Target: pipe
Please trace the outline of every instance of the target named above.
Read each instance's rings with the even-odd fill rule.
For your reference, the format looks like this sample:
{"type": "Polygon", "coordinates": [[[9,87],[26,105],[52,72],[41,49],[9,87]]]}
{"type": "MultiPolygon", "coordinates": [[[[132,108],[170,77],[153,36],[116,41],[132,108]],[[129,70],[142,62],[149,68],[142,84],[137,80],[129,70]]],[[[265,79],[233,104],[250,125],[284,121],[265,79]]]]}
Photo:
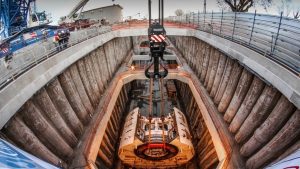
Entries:
{"type": "Polygon", "coordinates": [[[90,119],[90,118],[87,111],[84,106],[81,100],[78,92],[74,83],[72,79],[69,71],[66,71],[60,75],[58,77],[63,90],[69,102],[77,116],[83,124],[87,125],[90,119]]]}
{"type": "Polygon", "coordinates": [[[236,114],[229,127],[229,131],[235,134],[240,127],[249,114],[255,104],[261,93],[265,85],[265,83],[257,77],[254,77],[254,79],[250,87],[249,91],[248,91],[244,100],[241,106],[236,114]]]}
{"type": "Polygon", "coordinates": [[[93,91],[93,95],[95,95],[96,99],[96,105],[97,107],[100,100],[100,91],[98,87],[94,73],[93,69],[92,71],[92,66],[91,57],[92,56],[88,55],[83,58],[85,64],[85,68],[87,76],[88,79],[93,91]]]}
{"type": "Polygon", "coordinates": [[[70,73],[71,76],[78,93],[86,110],[89,115],[92,115],[94,113],[94,109],[86,91],[83,84],[78,70],[76,64],[73,64],[70,68],[66,70],[66,71],[70,73]]]}
{"type": "Polygon", "coordinates": [[[161,11],[162,15],[161,13],[162,17],[161,20],[162,24],[160,25],[164,26],[164,0],[161,0],[162,5],[161,3],[162,13],[161,11]]]}
{"type": "Polygon", "coordinates": [[[92,52],[91,55],[92,63],[92,67],[94,71],[95,76],[98,86],[100,94],[104,93],[104,86],[102,82],[101,72],[100,67],[102,67],[102,65],[99,65],[97,57],[97,53],[98,51],[96,48],[96,51],[92,52]]]}
{"type": "Polygon", "coordinates": [[[218,111],[222,113],[224,113],[228,107],[231,100],[235,91],[237,85],[240,78],[240,77],[242,70],[242,66],[240,66],[238,62],[235,62],[233,68],[227,85],[224,93],[218,106],[218,111]]]}
{"type": "Polygon", "coordinates": [[[211,97],[214,98],[216,94],[218,88],[220,84],[221,80],[225,67],[227,61],[227,57],[222,54],[220,54],[219,61],[216,74],[214,80],[212,88],[210,94],[211,97]]]}
{"type": "Polygon", "coordinates": [[[158,3],[158,18],[159,24],[162,24],[161,17],[161,1],[163,0],[159,0],[158,3]]]}
{"type": "Polygon", "coordinates": [[[56,128],[56,129],[61,135],[64,139],[71,147],[75,147],[77,145],[78,141],[78,140],[74,134],[68,126],[62,117],[59,113],[57,109],[50,98],[48,94],[44,88],[43,87],[35,97],[33,97],[33,102],[34,104],[39,106],[43,111],[42,112],[45,117],[47,117],[56,128]]]}
{"type": "Polygon", "coordinates": [[[93,90],[93,88],[88,78],[85,66],[84,61],[85,60],[81,59],[80,60],[76,62],[76,63],[79,73],[81,80],[84,86],[85,91],[86,91],[89,98],[94,109],[97,107],[98,103],[98,99],[95,94],[93,90]]]}
{"type": "Polygon", "coordinates": [[[148,0],[148,7],[149,21],[149,28],[151,24],[151,0],[148,0]]]}
{"type": "Polygon", "coordinates": [[[67,161],[68,157],[69,159],[73,153],[73,149],[69,146],[50,123],[44,117],[39,109],[35,106],[31,100],[28,100],[25,104],[23,108],[24,108],[22,112],[20,113],[23,118],[24,121],[27,125],[30,128],[46,147],[61,158],[67,161]]]}
{"type": "Polygon", "coordinates": [[[240,128],[238,132],[235,136],[235,140],[239,143],[246,141],[246,139],[249,139],[254,130],[259,127],[268,116],[271,112],[272,110],[275,106],[279,99],[280,95],[280,94],[277,89],[271,86],[265,86],[264,91],[263,89],[262,93],[248,116],[240,128]]]}
{"type": "Polygon", "coordinates": [[[56,78],[55,80],[50,83],[46,88],[47,92],[48,92],[49,96],[58,110],[60,110],[59,114],[60,113],[68,125],[75,134],[77,138],[80,138],[83,132],[83,126],[73,110],[63,91],[59,82],[56,78]]]}
{"type": "Polygon", "coordinates": [[[209,62],[209,58],[211,50],[210,51],[210,46],[206,44],[205,46],[205,50],[203,50],[203,58],[204,56],[203,62],[201,74],[200,79],[201,82],[204,82],[205,81],[205,77],[208,69],[209,62]]]}
{"type": "Polygon", "coordinates": [[[240,151],[241,155],[245,157],[249,157],[250,156],[260,148],[264,146],[276,133],[283,125],[293,112],[295,108],[293,104],[289,102],[289,101],[285,96],[281,96],[277,104],[269,116],[260,127],[256,130],[251,138],[241,147],[240,151]]]}
{"type": "Polygon", "coordinates": [[[214,50],[215,52],[214,48],[211,47],[210,50],[208,62],[208,66],[206,74],[204,80],[203,84],[207,91],[208,87],[208,83],[212,68],[214,57],[214,50]]]}
{"type": "Polygon", "coordinates": [[[225,121],[230,123],[236,114],[236,113],[239,109],[249,89],[250,85],[253,80],[253,76],[247,69],[243,69],[243,71],[240,79],[233,97],[224,115],[224,119],[225,121]]]}
{"type": "Polygon", "coordinates": [[[65,168],[67,166],[66,165],[61,159],[56,156],[44,146],[44,144],[40,142],[40,141],[35,135],[25,124],[21,119],[19,116],[15,116],[9,121],[7,125],[4,129],[5,134],[10,138],[18,145],[24,148],[24,150],[40,158],[45,161],[55,165],[62,163],[65,168]]]}
{"type": "Polygon", "coordinates": [[[214,98],[214,103],[218,105],[219,104],[222,97],[224,93],[230,77],[234,62],[232,59],[228,58],[227,57],[226,65],[224,71],[224,72],[221,79],[220,84],[216,93],[216,96],[214,98]]]}
{"type": "Polygon", "coordinates": [[[247,168],[260,168],[267,162],[273,158],[277,156],[300,135],[300,129],[299,131],[300,125],[300,110],[296,110],[284,126],[273,138],[270,142],[249,159],[247,160],[246,165],[247,168]]]}
{"type": "Polygon", "coordinates": [[[211,73],[210,71],[209,79],[207,85],[207,90],[209,94],[212,88],[213,84],[213,83],[215,79],[218,65],[220,54],[218,50],[215,50],[214,52],[212,63],[211,73]]]}

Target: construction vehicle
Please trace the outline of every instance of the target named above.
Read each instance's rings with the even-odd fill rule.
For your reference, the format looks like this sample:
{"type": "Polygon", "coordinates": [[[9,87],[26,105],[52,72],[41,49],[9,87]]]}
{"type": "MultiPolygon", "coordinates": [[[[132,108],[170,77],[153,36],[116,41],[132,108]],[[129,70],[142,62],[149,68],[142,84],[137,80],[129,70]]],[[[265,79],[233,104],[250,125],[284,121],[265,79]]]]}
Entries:
{"type": "Polygon", "coordinates": [[[36,7],[36,0],[13,0],[15,1],[7,0],[0,0],[0,39],[4,39],[9,37],[27,28],[32,27],[49,24],[50,20],[46,14],[45,11],[41,12],[37,12],[36,7]]]}
{"type": "Polygon", "coordinates": [[[51,22],[48,15],[46,15],[45,11],[37,12],[36,7],[36,0],[0,0],[0,41],[1,39],[0,46],[0,58],[5,57],[22,48],[45,39],[46,38],[54,36],[55,32],[58,28],[58,26],[47,25],[51,22]],[[47,35],[47,37],[44,36],[47,35]]]}

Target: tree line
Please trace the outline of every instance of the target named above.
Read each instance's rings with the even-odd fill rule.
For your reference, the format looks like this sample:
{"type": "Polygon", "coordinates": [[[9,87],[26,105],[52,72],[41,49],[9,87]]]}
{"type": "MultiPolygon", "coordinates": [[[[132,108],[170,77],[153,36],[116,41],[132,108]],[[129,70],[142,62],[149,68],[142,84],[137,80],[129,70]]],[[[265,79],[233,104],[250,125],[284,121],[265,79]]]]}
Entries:
{"type": "MultiPolygon", "coordinates": [[[[294,17],[292,18],[299,19],[300,17],[300,4],[295,5],[293,4],[293,0],[280,0],[276,2],[274,1],[276,0],[216,0],[216,2],[219,8],[225,11],[240,12],[248,12],[250,8],[257,7],[262,7],[267,12],[269,8],[274,5],[276,6],[276,9],[279,15],[280,15],[282,11],[283,15],[283,16],[290,17],[294,17]]],[[[178,9],[174,12],[176,16],[182,16],[184,13],[182,9],[178,9]]],[[[204,0],[204,4],[206,4],[206,0],[204,0]]]]}

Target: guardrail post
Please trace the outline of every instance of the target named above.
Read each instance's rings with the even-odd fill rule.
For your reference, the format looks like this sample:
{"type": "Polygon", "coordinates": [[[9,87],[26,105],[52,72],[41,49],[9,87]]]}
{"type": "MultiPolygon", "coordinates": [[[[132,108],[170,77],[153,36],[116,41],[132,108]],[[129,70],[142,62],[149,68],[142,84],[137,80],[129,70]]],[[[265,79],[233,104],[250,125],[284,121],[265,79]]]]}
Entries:
{"type": "Polygon", "coordinates": [[[233,40],[234,32],[235,32],[236,20],[236,12],[234,12],[235,16],[234,21],[233,30],[231,39],[233,40]]]}
{"type": "MultiPolygon", "coordinates": [[[[280,31],[282,22],[283,12],[281,12],[280,21],[279,22],[277,34],[275,39],[275,43],[274,44],[273,49],[271,49],[271,54],[272,56],[275,50],[275,46],[276,48],[278,38],[280,31]]],[[[272,42],[273,44],[273,41],[272,42]]]]}
{"type": "Polygon", "coordinates": [[[206,17],[206,13],[204,13],[204,27],[203,31],[207,30],[206,29],[205,21],[206,17]]]}
{"type": "Polygon", "coordinates": [[[198,19],[197,17],[198,21],[197,24],[199,29],[200,27],[200,11],[198,9],[198,16],[197,14],[198,19]]]}
{"type": "Polygon", "coordinates": [[[186,19],[185,23],[187,24],[188,16],[188,14],[186,14],[186,19]]]}
{"type": "Polygon", "coordinates": [[[255,9],[254,19],[253,20],[252,28],[249,41],[248,45],[251,45],[251,42],[254,29],[256,18],[256,13],[257,15],[256,11],[257,12],[255,9]]]}
{"type": "Polygon", "coordinates": [[[213,34],[213,9],[212,11],[211,24],[211,30],[212,32],[211,33],[213,34]]]}
{"type": "Polygon", "coordinates": [[[192,12],[190,12],[189,15],[189,24],[191,24],[192,23],[191,18],[192,20],[192,12]]]}
{"type": "Polygon", "coordinates": [[[192,23],[194,27],[194,12],[192,12],[192,23]]]}
{"type": "Polygon", "coordinates": [[[222,29],[223,17],[223,9],[222,11],[221,19],[220,32],[220,37],[222,34],[222,29]]]}

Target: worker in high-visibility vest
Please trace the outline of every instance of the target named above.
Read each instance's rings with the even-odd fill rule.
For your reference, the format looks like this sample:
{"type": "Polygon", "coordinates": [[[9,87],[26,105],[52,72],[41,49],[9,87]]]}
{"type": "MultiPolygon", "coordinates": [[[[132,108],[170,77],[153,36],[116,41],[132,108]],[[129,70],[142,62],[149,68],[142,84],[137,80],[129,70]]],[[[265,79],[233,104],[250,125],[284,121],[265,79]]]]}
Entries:
{"type": "Polygon", "coordinates": [[[59,37],[57,33],[55,33],[53,40],[54,45],[55,44],[56,50],[58,53],[61,49],[61,48],[59,44],[59,37]]]}
{"type": "Polygon", "coordinates": [[[62,49],[67,47],[68,41],[69,41],[70,33],[68,29],[61,29],[57,30],[57,31],[54,37],[54,42],[55,42],[58,49],[58,51],[62,50],[62,49]]]}

